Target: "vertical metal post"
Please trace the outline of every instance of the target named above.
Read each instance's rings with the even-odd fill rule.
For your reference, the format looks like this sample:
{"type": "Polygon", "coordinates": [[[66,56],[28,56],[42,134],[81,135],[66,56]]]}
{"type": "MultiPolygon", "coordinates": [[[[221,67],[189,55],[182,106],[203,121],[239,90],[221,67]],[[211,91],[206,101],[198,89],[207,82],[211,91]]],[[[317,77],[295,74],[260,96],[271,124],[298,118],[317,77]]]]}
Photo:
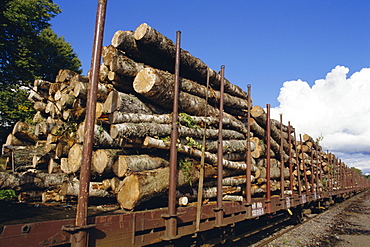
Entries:
{"type": "Polygon", "coordinates": [[[99,0],[98,3],[95,28],[95,32],[90,73],[90,88],[87,100],[87,110],[85,122],[85,133],[83,149],[83,153],[80,176],[80,182],[76,220],[75,224],[77,232],[72,236],[72,246],[76,247],[79,246],[88,246],[88,236],[86,230],[88,229],[87,224],[87,213],[88,205],[89,189],[91,165],[92,149],[94,137],[95,115],[97,96],[98,83],[99,79],[100,61],[102,49],[102,45],[106,12],[107,0],[99,0]]]}
{"type": "Polygon", "coordinates": [[[267,213],[271,213],[271,183],[270,179],[271,179],[270,159],[271,141],[270,142],[271,130],[270,111],[270,104],[267,104],[266,124],[266,146],[267,144],[266,153],[266,201],[266,209],[267,213]]]}
{"type": "Polygon", "coordinates": [[[221,67],[221,73],[220,92],[220,96],[219,117],[218,142],[217,167],[217,208],[214,209],[216,213],[216,219],[215,226],[217,227],[221,227],[222,225],[223,218],[222,197],[223,190],[222,190],[223,168],[223,150],[222,141],[223,119],[223,112],[224,106],[223,108],[224,100],[224,75],[225,67],[223,64],[221,67]]]}
{"type": "Polygon", "coordinates": [[[315,192],[315,183],[314,176],[315,178],[314,173],[314,165],[313,152],[313,148],[311,145],[310,149],[311,153],[310,157],[311,173],[311,193],[314,194],[315,192]]]}
{"type": "Polygon", "coordinates": [[[331,193],[332,189],[332,173],[331,175],[332,171],[332,163],[331,152],[330,154],[328,150],[327,152],[329,163],[328,179],[329,181],[329,190],[331,193]]]}
{"type": "Polygon", "coordinates": [[[301,155],[302,155],[301,159],[301,163],[303,167],[304,178],[305,186],[305,190],[306,194],[309,194],[308,184],[306,170],[305,157],[304,153],[305,155],[303,148],[302,136],[300,133],[299,137],[300,136],[301,155]]]}
{"type": "MultiPolygon", "coordinates": [[[[302,193],[301,177],[300,175],[300,165],[299,154],[297,150],[297,145],[295,145],[296,149],[297,161],[296,159],[297,163],[297,171],[298,187],[298,194],[301,199],[302,193]]],[[[294,137],[295,141],[297,140],[296,136],[296,132],[294,129],[294,137]]]]}
{"type": "Polygon", "coordinates": [[[170,150],[170,168],[169,181],[168,204],[168,214],[166,220],[167,225],[166,228],[166,238],[170,239],[174,238],[177,234],[177,223],[176,196],[177,174],[177,151],[178,127],[178,112],[179,90],[179,82],[180,60],[180,42],[181,32],[177,30],[176,37],[176,45],[175,68],[174,96],[173,108],[172,123],[171,135],[170,150]]]}
{"type": "MultiPolygon", "coordinates": [[[[205,121],[204,124],[203,130],[202,147],[202,152],[200,168],[199,175],[198,191],[197,202],[196,226],[196,231],[197,233],[200,229],[200,224],[202,205],[203,186],[204,180],[204,168],[205,158],[206,138],[206,133],[207,125],[205,121]]],[[[208,102],[209,84],[210,72],[208,68],[207,69],[207,78],[206,83],[207,91],[206,96],[205,117],[209,116],[208,115],[208,102]]]]}
{"type": "Polygon", "coordinates": [[[246,206],[251,206],[251,201],[252,203],[251,196],[251,151],[250,138],[251,140],[250,131],[250,127],[251,107],[251,86],[249,83],[247,87],[248,88],[247,101],[247,128],[247,147],[246,152],[247,150],[246,157],[246,162],[247,166],[246,173],[246,206]]]}
{"type": "Polygon", "coordinates": [[[318,178],[321,183],[322,183],[322,173],[323,173],[321,165],[321,157],[319,153],[319,149],[317,147],[316,153],[318,160],[318,166],[319,174],[319,178],[318,178]]]}
{"type": "Polygon", "coordinates": [[[280,114],[280,161],[281,165],[280,170],[280,188],[281,194],[280,199],[283,200],[285,199],[284,192],[284,158],[283,141],[283,132],[282,127],[283,129],[283,123],[282,114],[280,114]]]}
{"type": "Polygon", "coordinates": [[[288,121],[288,135],[289,153],[289,165],[290,183],[290,189],[292,194],[292,198],[294,196],[293,179],[293,171],[292,154],[292,141],[291,134],[292,136],[291,129],[290,121],[288,121]]]}

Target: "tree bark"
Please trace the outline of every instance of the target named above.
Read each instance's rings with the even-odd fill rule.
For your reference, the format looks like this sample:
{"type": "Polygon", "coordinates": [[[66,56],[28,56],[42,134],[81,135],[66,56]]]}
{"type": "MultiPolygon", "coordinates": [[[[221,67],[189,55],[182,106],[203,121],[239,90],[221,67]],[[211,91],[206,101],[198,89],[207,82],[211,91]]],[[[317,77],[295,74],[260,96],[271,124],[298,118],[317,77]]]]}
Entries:
{"type": "Polygon", "coordinates": [[[158,157],[154,157],[144,154],[140,155],[119,155],[113,164],[113,170],[117,177],[124,177],[128,174],[129,174],[133,172],[137,172],[146,170],[150,170],[162,167],[165,167],[169,165],[168,161],[162,158],[158,157]]]}
{"type": "MultiPolygon", "coordinates": [[[[171,82],[174,80],[174,75],[166,71],[156,69],[146,66],[142,63],[138,63],[127,57],[117,52],[117,54],[111,58],[110,65],[111,71],[120,74],[124,76],[135,77],[139,72],[145,68],[147,69],[149,74],[152,73],[154,74],[157,73],[161,75],[171,82]]],[[[180,90],[184,91],[202,98],[206,98],[207,94],[210,102],[214,105],[219,104],[220,96],[220,92],[216,90],[208,89],[205,86],[191,80],[183,78],[180,78],[180,90]]],[[[233,96],[226,93],[224,95],[224,105],[231,108],[246,109],[247,105],[246,99],[233,96]]]]}
{"type": "MultiPolygon", "coordinates": [[[[75,180],[71,181],[66,181],[61,185],[61,189],[59,193],[60,195],[65,196],[67,195],[72,196],[78,196],[79,194],[79,187],[80,183],[79,180],[75,180]]],[[[90,182],[89,187],[89,196],[94,197],[106,197],[113,196],[107,191],[104,183],[102,182],[90,182]]]]}
{"type": "MultiPolygon", "coordinates": [[[[149,65],[173,73],[174,68],[173,63],[176,51],[176,45],[169,39],[145,23],[143,23],[135,30],[134,37],[136,40],[139,47],[143,46],[143,49],[149,50],[154,54],[150,54],[152,58],[162,58],[148,62],[149,65]]],[[[207,70],[210,70],[210,84],[215,86],[215,89],[218,90],[220,85],[221,77],[216,71],[210,69],[203,61],[191,55],[188,51],[181,49],[180,55],[181,55],[180,61],[181,61],[180,67],[181,71],[180,74],[184,77],[205,84],[207,76],[207,70]]],[[[247,94],[239,87],[230,83],[226,78],[224,81],[225,88],[225,92],[245,99],[247,94]]],[[[134,61],[138,59],[133,57],[134,61]]],[[[139,61],[145,63],[145,61],[139,61]]]]}
{"type": "Polygon", "coordinates": [[[151,109],[144,103],[134,95],[132,94],[128,94],[119,92],[114,90],[114,91],[110,92],[104,104],[104,112],[109,113],[116,111],[131,113],[151,114],[153,113],[151,109]]]}
{"type": "MultiPolygon", "coordinates": [[[[163,114],[159,115],[153,114],[126,113],[117,111],[109,114],[108,120],[110,124],[125,123],[147,123],[168,124],[172,123],[172,114],[163,114]]],[[[200,127],[205,124],[208,126],[213,126],[218,127],[219,122],[219,118],[215,117],[188,116],[183,115],[179,113],[179,123],[182,125],[186,125],[190,121],[196,125],[200,127]]],[[[239,121],[231,121],[231,119],[227,119],[223,118],[222,122],[225,129],[232,129],[242,133],[247,134],[247,131],[244,125],[239,121]]]]}
{"type": "MultiPolygon", "coordinates": [[[[134,80],[133,85],[135,91],[140,94],[158,104],[168,109],[171,109],[174,96],[174,79],[173,75],[165,72],[162,73],[158,70],[149,68],[145,68],[138,73],[134,80]]],[[[208,115],[211,116],[219,116],[219,110],[210,105],[204,98],[182,91],[179,91],[179,110],[185,112],[191,115],[204,116],[208,115]]],[[[224,113],[224,118],[229,118],[235,121],[240,121],[230,114],[224,113]]]]}
{"type": "Polygon", "coordinates": [[[22,140],[32,143],[34,143],[37,141],[37,137],[34,134],[34,126],[31,126],[26,123],[22,122],[17,122],[13,128],[12,134],[19,139],[22,140]]]}
{"type": "MultiPolygon", "coordinates": [[[[169,136],[171,132],[171,124],[140,123],[135,124],[131,123],[123,123],[121,124],[117,124],[111,125],[110,134],[113,139],[118,138],[135,137],[158,136],[169,136]]],[[[183,126],[179,126],[179,136],[187,136],[195,138],[202,138],[203,134],[203,130],[196,128],[190,128],[183,126]]],[[[223,139],[245,139],[244,134],[231,130],[222,130],[222,135],[223,139]]],[[[212,129],[206,129],[206,138],[211,139],[217,139],[218,135],[218,130],[212,129]]]]}
{"type": "Polygon", "coordinates": [[[111,172],[112,170],[113,165],[114,161],[118,156],[119,155],[123,154],[123,150],[121,149],[99,149],[95,151],[94,150],[92,161],[92,169],[93,171],[99,173],[97,174],[102,174],[107,172],[111,172]]]}
{"type": "Polygon", "coordinates": [[[0,189],[16,189],[20,187],[22,190],[43,189],[53,189],[57,188],[62,185],[63,182],[69,179],[67,175],[62,173],[57,174],[39,173],[33,173],[29,172],[25,173],[16,173],[0,172],[0,189]]]}
{"type": "MultiPolygon", "coordinates": [[[[171,145],[167,142],[153,138],[149,137],[146,137],[144,141],[143,145],[147,147],[154,147],[156,148],[169,150],[171,145]]],[[[200,158],[202,155],[202,151],[185,145],[179,144],[177,145],[178,152],[186,154],[191,156],[200,158]]],[[[223,165],[225,168],[239,170],[246,170],[246,163],[244,162],[235,162],[223,159],[223,165]]],[[[204,152],[205,157],[204,155],[206,161],[211,163],[212,164],[217,164],[217,162],[218,158],[216,154],[213,154],[209,152],[204,152]]],[[[258,168],[252,165],[251,170],[252,171],[256,171],[258,168]]]]}

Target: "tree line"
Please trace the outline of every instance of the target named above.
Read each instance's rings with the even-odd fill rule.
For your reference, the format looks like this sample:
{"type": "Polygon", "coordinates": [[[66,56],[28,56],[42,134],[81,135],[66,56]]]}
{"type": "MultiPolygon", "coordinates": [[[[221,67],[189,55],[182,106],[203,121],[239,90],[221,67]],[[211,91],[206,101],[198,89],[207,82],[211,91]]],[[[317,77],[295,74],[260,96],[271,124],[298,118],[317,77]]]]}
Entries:
{"type": "Polygon", "coordinates": [[[50,81],[54,81],[59,69],[67,69],[81,73],[81,63],[77,55],[73,50],[71,44],[65,41],[63,37],[59,37],[51,28],[50,20],[62,12],[60,7],[51,0],[2,0],[0,3],[0,110],[0,142],[4,143],[6,138],[15,122],[20,121],[29,121],[34,114],[33,106],[27,99],[29,93],[32,88],[33,80],[38,79],[50,81]]]}

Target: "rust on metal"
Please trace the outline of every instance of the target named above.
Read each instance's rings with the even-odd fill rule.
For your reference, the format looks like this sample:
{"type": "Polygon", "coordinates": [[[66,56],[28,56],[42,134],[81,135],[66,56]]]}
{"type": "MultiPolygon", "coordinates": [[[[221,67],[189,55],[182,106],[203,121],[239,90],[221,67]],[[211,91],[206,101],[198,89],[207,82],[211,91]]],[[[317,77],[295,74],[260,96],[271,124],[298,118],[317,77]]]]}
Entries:
{"type": "MultiPolygon", "coordinates": [[[[206,133],[207,125],[204,121],[203,126],[202,149],[201,161],[200,164],[199,176],[198,191],[197,202],[196,223],[196,231],[197,233],[200,229],[200,223],[202,206],[202,202],[203,198],[202,197],[203,193],[204,173],[205,156],[206,140],[206,133]]],[[[205,117],[209,116],[208,115],[208,95],[209,85],[210,73],[208,67],[207,69],[206,87],[207,91],[206,98],[205,113],[205,117]]]]}
{"type": "Polygon", "coordinates": [[[284,182],[284,160],[283,139],[284,141],[283,132],[283,123],[282,114],[280,114],[280,163],[281,161],[280,168],[280,190],[281,200],[283,200],[285,199],[284,192],[284,187],[285,189],[284,182]]]}
{"type": "Polygon", "coordinates": [[[303,173],[304,178],[305,190],[306,194],[309,195],[309,191],[308,189],[309,185],[308,184],[306,168],[305,161],[305,153],[303,147],[302,135],[300,133],[299,137],[300,137],[301,154],[302,155],[301,160],[301,164],[303,167],[303,171],[304,175],[303,173]]]}
{"type": "Polygon", "coordinates": [[[174,96],[173,106],[172,123],[171,137],[170,150],[170,168],[169,181],[168,204],[168,215],[164,215],[167,224],[166,229],[166,234],[165,238],[172,239],[176,237],[177,233],[176,195],[177,175],[177,151],[178,129],[178,117],[179,93],[180,53],[180,46],[181,32],[177,30],[176,35],[176,45],[175,68],[174,96]]]}
{"type": "Polygon", "coordinates": [[[290,183],[290,190],[293,197],[294,192],[293,187],[293,171],[292,154],[292,147],[291,128],[290,121],[288,121],[288,136],[289,154],[289,170],[290,178],[289,179],[290,183]]]}
{"type": "Polygon", "coordinates": [[[271,213],[271,180],[270,182],[271,176],[271,172],[270,168],[271,166],[270,162],[271,154],[270,156],[271,144],[271,139],[270,141],[271,133],[271,129],[270,110],[270,103],[265,106],[267,107],[266,122],[266,181],[266,193],[267,213],[271,213]]]}
{"type": "Polygon", "coordinates": [[[223,217],[222,198],[223,194],[222,196],[223,190],[222,190],[223,168],[223,157],[222,134],[223,125],[224,97],[224,79],[225,67],[223,64],[221,67],[220,95],[219,116],[218,140],[217,165],[217,207],[214,209],[216,213],[216,218],[215,227],[221,227],[223,224],[223,217]]]}
{"type": "Polygon", "coordinates": [[[250,130],[251,132],[250,123],[251,111],[250,113],[251,107],[251,86],[249,83],[247,86],[248,91],[247,98],[247,119],[246,123],[247,127],[247,137],[246,156],[246,162],[247,166],[246,173],[246,206],[251,206],[251,156],[251,145],[250,143],[251,139],[250,130]]]}
{"type": "Polygon", "coordinates": [[[80,176],[80,184],[77,209],[75,226],[79,227],[75,234],[72,237],[72,246],[87,246],[88,241],[87,238],[87,232],[85,229],[87,222],[87,214],[91,166],[92,154],[92,149],[94,137],[95,117],[99,76],[101,54],[102,52],[102,44],[103,40],[106,11],[107,0],[98,0],[96,19],[94,41],[92,52],[90,83],[90,89],[88,95],[86,108],[87,108],[85,123],[85,133],[83,149],[83,153],[80,176]]]}
{"type": "MultiPolygon", "coordinates": [[[[297,159],[296,166],[297,164],[297,170],[298,190],[298,194],[301,199],[302,193],[302,188],[301,179],[299,179],[300,177],[300,163],[299,154],[297,150],[297,145],[295,145],[296,149],[297,159]]],[[[296,132],[294,129],[294,138],[295,142],[297,140],[296,136],[296,132]]]]}

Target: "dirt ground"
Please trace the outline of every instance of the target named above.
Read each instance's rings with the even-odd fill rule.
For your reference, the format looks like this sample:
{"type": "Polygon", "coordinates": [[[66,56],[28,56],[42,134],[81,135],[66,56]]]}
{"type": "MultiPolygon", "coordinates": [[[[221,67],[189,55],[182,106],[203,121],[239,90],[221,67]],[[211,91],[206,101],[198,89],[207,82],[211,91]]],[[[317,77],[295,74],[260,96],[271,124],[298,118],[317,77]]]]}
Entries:
{"type": "MultiPolygon", "coordinates": [[[[298,227],[287,233],[279,237],[266,246],[271,247],[313,247],[317,246],[332,247],[370,247],[370,189],[341,203],[334,205],[329,209],[318,215],[310,221],[305,222],[298,227]]],[[[314,215],[310,215],[309,217],[314,217],[314,215]]]]}
{"type": "Polygon", "coordinates": [[[352,246],[361,247],[370,247],[370,190],[368,192],[358,197],[349,205],[341,212],[335,217],[335,222],[334,226],[330,229],[331,237],[338,241],[332,241],[336,244],[333,246],[342,247],[352,246]]]}

